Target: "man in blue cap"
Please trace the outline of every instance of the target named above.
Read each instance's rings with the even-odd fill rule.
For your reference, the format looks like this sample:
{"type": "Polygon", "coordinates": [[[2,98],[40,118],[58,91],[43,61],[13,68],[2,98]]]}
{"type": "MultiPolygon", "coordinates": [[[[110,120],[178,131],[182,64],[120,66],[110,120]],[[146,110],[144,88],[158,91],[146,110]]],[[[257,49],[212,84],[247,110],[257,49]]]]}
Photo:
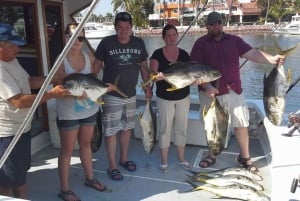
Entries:
{"type": "MultiPolygon", "coordinates": [[[[1,88],[0,93],[0,157],[2,158],[8,146],[19,129],[37,95],[31,94],[31,89],[35,89],[40,88],[46,77],[30,77],[28,73],[22,68],[16,58],[19,51],[19,46],[25,45],[26,41],[20,38],[14,28],[8,24],[0,23],[0,84],[1,88]]],[[[24,132],[19,139],[14,148],[3,165],[0,170],[0,195],[9,196],[25,199],[26,197],[26,185],[25,187],[27,172],[30,168],[31,160],[31,125],[27,125],[24,130],[24,132]]],[[[62,86],[57,86],[44,94],[41,103],[53,98],[63,97],[69,94],[68,90],[63,88],[62,86]]]]}

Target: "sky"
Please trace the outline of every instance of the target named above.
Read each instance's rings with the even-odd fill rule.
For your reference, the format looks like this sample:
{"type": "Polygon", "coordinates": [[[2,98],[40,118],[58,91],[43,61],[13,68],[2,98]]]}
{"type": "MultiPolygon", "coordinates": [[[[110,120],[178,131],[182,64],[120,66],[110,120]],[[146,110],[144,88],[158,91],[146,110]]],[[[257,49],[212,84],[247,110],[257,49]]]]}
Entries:
{"type": "Polygon", "coordinates": [[[101,15],[105,16],[107,12],[108,14],[109,12],[113,14],[113,6],[111,4],[111,0],[100,0],[96,6],[93,12],[94,13],[97,15],[101,14],[101,15]]]}

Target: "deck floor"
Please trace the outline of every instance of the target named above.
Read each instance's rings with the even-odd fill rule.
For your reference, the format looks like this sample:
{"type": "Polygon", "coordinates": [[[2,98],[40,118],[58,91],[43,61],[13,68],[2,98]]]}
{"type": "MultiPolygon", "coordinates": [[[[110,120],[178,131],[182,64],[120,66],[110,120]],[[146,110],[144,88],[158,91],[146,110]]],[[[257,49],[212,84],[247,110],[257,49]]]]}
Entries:
{"type": "MultiPolygon", "coordinates": [[[[158,167],[160,162],[159,147],[156,145],[154,152],[150,155],[146,154],[143,149],[142,141],[139,139],[132,138],[130,146],[129,159],[135,161],[138,167],[137,172],[129,172],[120,166],[119,169],[125,178],[121,181],[112,181],[108,176],[106,172],[108,165],[104,145],[102,145],[98,152],[94,154],[94,173],[96,178],[100,181],[105,183],[108,188],[106,192],[98,192],[83,185],[84,180],[84,176],[78,155],[78,151],[74,151],[71,168],[70,177],[70,184],[71,188],[82,200],[87,201],[99,200],[104,201],[155,201],[160,200],[169,201],[191,201],[196,200],[207,201],[217,197],[215,195],[205,191],[187,192],[193,188],[185,182],[188,172],[183,169],[176,164],[176,155],[174,145],[171,145],[169,153],[169,164],[167,173],[160,173],[158,167]]],[[[57,158],[59,151],[50,145],[48,147],[33,156],[32,167],[30,170],[28,177],[29,199],[35,201],[53,201],[60,200],[57,196],[59,189],[59,184],[57,166],[57,158]]],[[[198,164],[201,158],[204,157],[207,151],[206,147],[187,145],[186,150],[186,158],[193,166],[193,171],[208,171],[228,167],[237,166],[235,159],[238,153],[237,145],[234,137],[232,137],[226,150],[217,158],[217,162],[211,168],[203,169],[199,168],[198,164]]],[[[269,174],[266,166],[266,162],[260,145],[256,139],[250,140],[251,154],[259,167],[262,175],[265,179],[264,184],[267,194],[270,189],[269,174]]],[[[219,199],[224,201],[229,199],[219,199]]]]}

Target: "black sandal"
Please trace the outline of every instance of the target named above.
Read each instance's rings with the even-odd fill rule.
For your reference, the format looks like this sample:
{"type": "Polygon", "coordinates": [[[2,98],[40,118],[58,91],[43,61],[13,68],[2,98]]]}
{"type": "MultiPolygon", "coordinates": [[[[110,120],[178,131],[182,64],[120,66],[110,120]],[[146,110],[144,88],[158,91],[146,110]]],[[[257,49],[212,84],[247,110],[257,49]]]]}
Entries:
{"type": "Polygon", "coordinates": [[[199,166],[202,168],[206,168],[212,165],[216,162],[216,158],[212,158],[214,157],[207,155],[209,156],[207,156],[202,160],[200,161],[199,166]]]}
{"type": "Polygon", "coordinates": [[[61,191],[58,193],[58,197],[63,200],[66,201],[70,200],[70,197],[76,198],[78,200],[76,201],[81,201],[75,194],[73,191],[69,190],[67,191],[61,191]]]}
{"type": "Polygon", "coordinates": [[[251,171],[257,173],[255,172],[259,172],[258,168],[255,166],[254,166],[253,162],[252,162],[250,157],[244,158],[243,158],[239,155],[236,159],[239,164],[243,167],[251,171]]]}
{"type": "Polygon", "coordinates": [[[98,181],[99,180],[93,179],[91,180],[86,180],[84,184],[86,186],[94,189],[101,192],[106,190],[108,188],[103,184],[98,181]],[[98,188],[98,186],[102,187],[103,188],[98,188]]]}

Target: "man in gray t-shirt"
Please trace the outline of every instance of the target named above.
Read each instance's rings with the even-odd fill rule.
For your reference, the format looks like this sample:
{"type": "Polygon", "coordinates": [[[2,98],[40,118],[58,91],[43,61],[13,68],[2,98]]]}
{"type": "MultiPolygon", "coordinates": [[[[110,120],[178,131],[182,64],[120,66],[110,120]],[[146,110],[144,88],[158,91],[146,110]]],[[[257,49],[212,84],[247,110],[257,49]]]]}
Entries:
{"type": "MultiPolygon", "coordinates": [[[[120,145],[121,151],[119,164],[129,171],[135,171],[137,167],[135,163],[128,159],[128,149],[131,135],[131,131],[134,127],[134,117],[136,106],[136,87],[138,80],[139,72],[141,72],[142,78],[144,81],[149,78],[147,70],[147,59],[148,55],[143,40],[132,35],[132,17],[126,12],[119,12],[115,18],[115,27],[117,34],[104,38],[99,44],[95,53],[96,60],[93,67],[99,71],[103,68],[103,81],[107,83],[116,83],[117,87],[128,97],[125,98],[114,91],[103,96],[104,103],[102,107],[103,109],[103,126],[105,138],[107,155],[109,162],[109,167],[106,171],[112,179],[118,181],[123,179],[122,173],[118,170],[116,160],[117,134],[120,134],[120,145]]],[[[149,98],[153,95],[150,87],[146,85],[145,93],[145,97],[149,98]]]]}

